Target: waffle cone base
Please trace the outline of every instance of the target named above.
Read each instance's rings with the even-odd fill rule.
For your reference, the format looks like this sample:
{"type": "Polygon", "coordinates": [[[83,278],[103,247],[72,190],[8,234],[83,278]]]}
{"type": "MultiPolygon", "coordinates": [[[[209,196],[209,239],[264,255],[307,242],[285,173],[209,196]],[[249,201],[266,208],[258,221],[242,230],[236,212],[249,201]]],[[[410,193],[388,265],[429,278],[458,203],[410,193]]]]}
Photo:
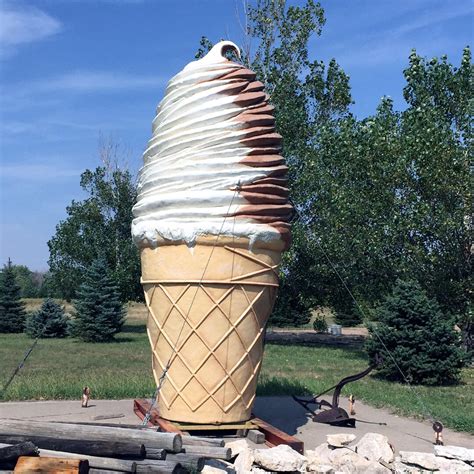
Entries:
{"type": "Polygon", "coordinates": [[[278,286],[277,270],[282,250],[270,247],[249,249],[249,242],[244,239],[229,241],[203,238],[191,249],[185,244],[160,245],[156,248],[141,249],[142,271],[142,282],[149,311],[147,325],[147,331],[152,350],[152,365],[154,377],[157,384],[166,366],[171,362],[158,398],[158,407],[161,417],[174,421],[201,424],[234,423],[249,420],[254,400],[258,375],[262,364],[264,330],[275,300],[278,286]]]}

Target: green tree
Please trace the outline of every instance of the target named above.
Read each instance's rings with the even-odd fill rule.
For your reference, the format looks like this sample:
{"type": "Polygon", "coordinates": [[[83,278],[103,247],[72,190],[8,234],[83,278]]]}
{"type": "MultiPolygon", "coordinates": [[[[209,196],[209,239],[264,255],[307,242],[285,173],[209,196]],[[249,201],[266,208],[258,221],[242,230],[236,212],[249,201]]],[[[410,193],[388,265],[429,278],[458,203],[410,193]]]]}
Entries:
{"type": "Polygon", "coordinates": [[[458,314],[467,342],[472,324],[469,319],[472,234],[471,171],[469,160],[472,155],[472,131],[469,124],[473,104],[471,52],[466,48],[459,69],[452,66],[446,59],[429,61],[412,52],[405,74],[407,85],[404,90],[408,108],[402,112],[394,112],[391,98],[384,98],[373,116],[360,121],[349,115],[327,123],[319,130],[313,151],[304,163],[291,192],[301,204],[299,225],[303,224],[312,250],[311,279],[315,285],[309,290],[320,303],[324,303],[335,309],[337,321],[348,325],[361,321],[361,315],[335,272],[334,267],[361,305],[370,313],[381,297],[389,292],[397,278],[418,280],[430,296],[438,299],[444,313],[458,314]]]}
{"type": "Polygon", "coordinates": [[[391,295],[387,296],[377,310],[379,323],[369,325],[370,338],[367,344],[367,350],[371,359],[375,360],[376,354],[381,354],[383,361],[377,370],[380,375],[390,380],[404,381],[405,376],[409,383],[435,385],[452,383],[458,381],[461,367],[465,364],[465,353],[460,347],[461,338],[454,328],[454,319],[443,313],[435,299],[430,299],[417,282],[397,280],[391,295]]]}
{"type": "Polygon", "coordinates": [[[25,308],[23,303],[21,300],[21,289],[16,281],[12,263],[9,258],[7,265],[4,266],[0,276],[0,333],[18,333],[23,331],[25,320],[25,308]]]}
{"type": "MultiPolygon", "coordinates": [[[[276,128],[283,137],[283,153],[289,166],[289,182],[292,199],[302,219],[294,223],[292,232],[294,241],[291,250],[285,255],[281,270],[282,282],[270,324],[281,325],[300,325],[309,322],[310,310],[318,297],[312,291],[315,285],[311,268],[314,264],[313,249],[307,237],[305,210],[313,200],[313,196],[308,196],[302,189],[301,182],[307,170],[306,164],[317,150],[320,131],[325,125],[349,114],[349,107],[352,102],[348,77],[333,58],[328,64],[309,57],[308,44],[311,39],[321,34],[325,21],[323,9],[319,3],[309,0],[302,6],[287,6],[285,0],[257,0],[253,5],[247,5],[246,32],[245,43],[242,47],[244,63],[256,72],[258,79],[263,82],[275,108],[276,128]],[[252,39],[256,46],[255,52],[248,47],[252,39]]],[[[212,46],[212,42],[203,37],[197,57],[204,55],[212,46]]],[[[312,179],[317,181],[317,170],[311,170],[312,179]]]]}
{"type": "Polygon", "coordinates": [[[68,217],[56,226],[56,234],[48,243],[50,254],[49,263],[52,282],[61,297],[69,301],[74,297],[86,270],[98,256],[105,258],[119,289],[121,301],[143,299],[143,294],[140,285],[140,263],[138,250],[134,244],[131,237],[132,208],[136,199],[136,190],[131,174],[114,166],[105,166],[83,172],[80,182],[82,189],[90,196],[79,202],[74,201],[67,208],[68,217]]]}
{"type": "Polygon", "coordinates": [[[115,334],[120,331],[125,319],[125,311],[120,298],[120,291],[114,279],[110,274],[105,259],[100,258],[93,261],[91,265],[87,268],[83,276],[83,283],[80,285],[74,305],[76,313],[74,318],[71,322],[71,335],[88,342],[104,342],[112,340],[115,334]]]}
{"type": "Polygon", "coordinates": [[[67,335],[68,325],[68,319],[62,306],[56,303],[53,299],[47,297],[42,304],[41,308],[37,311],[29,314],[26,320],[25,332],[32,338],[45,338],[64,337],[67,335]]]}
{"type": "Polygon", "coordinates": [[[48,270],[48,272],[41,274],[41,278],[38,280],[41,282],[40,285],[38,295],[41,298],[63,298],[56,287],[52,274],[48,270]]]}
{"type": "Polygon", "coordinates": [[[21,290],[21,298],[34,298],[38,297],[39,289],[39,281],[36,274],[30,270],[27,266],[21,265],[13,265],[12,269],[15,275],[16,280],[21,290]]]}

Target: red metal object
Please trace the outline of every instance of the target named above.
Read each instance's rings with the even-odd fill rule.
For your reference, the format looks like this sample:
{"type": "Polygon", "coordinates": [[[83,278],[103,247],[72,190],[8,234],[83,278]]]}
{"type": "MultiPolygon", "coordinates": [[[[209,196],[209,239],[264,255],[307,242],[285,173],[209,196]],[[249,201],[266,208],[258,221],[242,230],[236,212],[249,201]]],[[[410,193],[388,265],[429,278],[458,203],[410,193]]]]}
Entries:
{"type": "Polygon", "coordinates": [[[283,444],[289,445],[291,447],[301,454],[304,454],[304,445],[303,441],[280,430],[272,425],[257,417],[253,417],[252,422],[257,425],[260,431],[265,434],[265,438],[267,446],[275,446],[283,444]]]}
{"type": "MultiPolygon", "coordinates": [[[[304,443],[300,440],[282,431],[263,420],[254,416],[249,421],[256,425],[261,432],[265,435],[266,444],[271,447],[283,444],[288,445],[303,455],[304,452],[304,443]]],[[[157,407],[150,410],[150,417],[148,425],[154,427],[158,426],[163,431],[168,432],[183,433],[180,429],[171,422],[160,417],[157,407]]],[[[150,409],[150,401],[143,399],[135,399],[133,410],[138,417],[143,420],[150,409]]]]}

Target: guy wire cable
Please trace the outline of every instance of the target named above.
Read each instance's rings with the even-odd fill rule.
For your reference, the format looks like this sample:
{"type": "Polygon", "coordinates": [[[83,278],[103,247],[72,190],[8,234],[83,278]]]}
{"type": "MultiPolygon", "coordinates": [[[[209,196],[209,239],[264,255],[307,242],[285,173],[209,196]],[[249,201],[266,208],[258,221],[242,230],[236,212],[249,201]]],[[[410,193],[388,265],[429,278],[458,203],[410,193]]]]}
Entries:
{"type": "Polygon", "coordinates": [[[186,315],[184,319],[175,344],[167,363],[159,379],[158,385],[151,400],[150,406],[140,425],[146,426],[150,419],[152,411],[157,401],[161,389],[166,378],[167,373],[174,359],[173,358],[177,351],[177,346],[186,323],[189,317],[192,306],[197,295],[198,291],[206,272],[214,251],[217,245],[220,236],[221,236],[223,229],[236,195],[240,192],[241,187],[240,180],[236,187],[228,208],[227,212],[224,217],[223,221],[212,247],[209,257],[207,261],[201,277],[198,283],[186,315]]]}
{"type": "MultiPolygon", "coordinates": [[[[427,415],[429,420],[434,423],[437,422],[430,411],[425,404],[421,397],[416,390],[414,386],[411,385],[409,380],[397,362],[395,358],[375,329],[372,326],[373,332],[395,365],[408,387],[412,392],[419,403],[423,412],[427,415]]],[[[331,267],[354,302],[361,313],[365,321],[369,321],[365,312],[357,300],[340,274],[337,268],[317,238],[315,240],[331,267]]],[[[295,205],[292,202],[295,212],[295,217],[300,219],[300,222],[307,228],[312,221],[305,222],[304,223],[295,205]]]]}

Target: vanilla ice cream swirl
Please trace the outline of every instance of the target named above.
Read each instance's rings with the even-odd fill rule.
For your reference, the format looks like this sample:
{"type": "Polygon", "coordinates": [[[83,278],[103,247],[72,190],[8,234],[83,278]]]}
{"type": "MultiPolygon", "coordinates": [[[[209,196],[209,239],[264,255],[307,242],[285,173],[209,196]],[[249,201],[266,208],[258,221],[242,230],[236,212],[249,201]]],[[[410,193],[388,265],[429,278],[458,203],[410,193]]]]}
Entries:
{"type": "Polygon", "coordinates": [[[165,96],[158,107],[152,128],[152,136],[143,155],[144,163],[139,176],[137,202],[133,209],[132,235],[139,246],[155,246],[159,240],[182,241],[192,245],[198,236],[221,235],[249,238],[251,245],[280,239],[289,245],[292,208],[288,201],[287,168],[281,154],[281,136],[275,132],[275,119],[262,83],[256,80],[255,73],[225,57],[226,50],[232,48],[239,54],[237,46],[228,41],[217,43],[206,56],[189,64],[169,81],[165,96]]]}

